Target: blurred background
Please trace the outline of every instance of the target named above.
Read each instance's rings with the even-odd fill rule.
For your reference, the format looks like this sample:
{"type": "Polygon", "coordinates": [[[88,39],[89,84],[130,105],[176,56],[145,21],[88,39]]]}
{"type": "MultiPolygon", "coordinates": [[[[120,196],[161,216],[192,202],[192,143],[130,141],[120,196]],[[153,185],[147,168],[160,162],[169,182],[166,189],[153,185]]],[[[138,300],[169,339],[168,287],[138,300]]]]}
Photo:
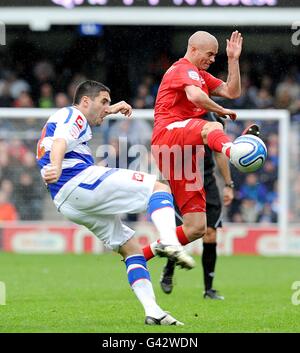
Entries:
{"type": "MultiPolygon", "coordinates": [[[[209,72],[226,81],[227,74],[226,39],[230,37],[232,31],[238,29],[244,37],[244,46],[241,60],[242,96],[234,100],[219,100],[220,104],[243,112],[243,119],[234,123],[226,122],[226,131],[234,138],[251,122],[258,122],[262,128],[262,137],[268,148],[268,158],[263,168],[256,174],[244,174],[231,170],[236,187],[234,203],[223,211],[224,227],[219,235],[219,252],[225,254],[241,253],[258,254],[300,254],[300,148],[300,34],[296,33],[300,25],[295,22],[299,17],[300,1],[234,1],[128,0],[118,1],[58,0],[10,1],[0,0],[0,15],[2,37],[0,50],[0,250],[19,252],[91,252],[96,253],[104,251],[101,244],[88,232],[64,220],[54,207],[41,180],[35,159],[36,144],[43,126],[52,110],[70,105],[76,85],[86,79],[101,81],[111,88],[113,101],[126,100],[136,109],[133,122],[109,119],[103,126],[95,129],[91,147],[94,153],[101,144],[108,144],[115,147],[120,155],[119,138],[127,136],[126,150],[137,143],[150,147],[153,119],[152,111],[162,75],[173,62],[185,54],[187,38],[198,29],[208,31],[219,39],[219,53],[209,72]]],[[[141,243],[146,244],[157,236],[144,215],[124,215],[124,222],[133,222],[141,243]]],[[[201,247],[194,243],[190,249],[195,253],[201,252],[201,247]]],[[[108,165],[110,160],[97,158],[97,163],[108,165]]],[[[134,158],[123,165],[117,157],[117,167],[126,167],[134,158]]]]}

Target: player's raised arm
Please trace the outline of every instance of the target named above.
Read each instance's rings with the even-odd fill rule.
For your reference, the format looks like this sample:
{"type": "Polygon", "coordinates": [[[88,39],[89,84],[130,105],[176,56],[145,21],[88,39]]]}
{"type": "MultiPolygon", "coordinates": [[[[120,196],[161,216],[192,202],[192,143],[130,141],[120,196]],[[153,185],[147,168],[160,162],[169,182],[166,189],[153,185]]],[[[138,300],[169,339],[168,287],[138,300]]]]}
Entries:
{"type": "Polygon", "coordinates": [[[227,98],[233,99],[239,97],[241,93],[241,84],[239,62],[239,58],[241,54],[242,48],[243,39],[241,33],[236,31],[232,33],[230,40],[227,39],[227,46],[226,50],[228,58],[228,74],[227,81],[222,84],[213,91],[211,93],[212,95],[217,96],[221,96],[227,98]]]}
{"type": "Polygon", "coordinates": [[[221,106],[215,102],[211,99],[209,97],[202,89],[196,86],[190,85],[184,87],[188,100],[191,101],[196,107],[200,107],[203,108],[208,111],[216,113],[220,116],[224,116],[228,115],[229,116],[231,120],[235,120],[237,116],[235,112],[229,109],[226,109],[221,106]]]}
{"type": "Polygon", "coordinates": [[[62,171],[62,162],[64,158],[66,152],[67,146],[66,140],[62,138],[58,138],[53,141],[53,142],[50,155],[51,166],[48,166],[45,170],[43,177],[44,181],[48,184],[54,183],[58,181],[61,175],[62,171]]]}
{"type": "Polygon", "coordinates": [[[109,106],[105,111],[107,115],[112,114],[121,113],[127,117],[130,118],[132,114],[132,108],[129,104],[124,101],[121,101],[119,102],[109,106]]]}

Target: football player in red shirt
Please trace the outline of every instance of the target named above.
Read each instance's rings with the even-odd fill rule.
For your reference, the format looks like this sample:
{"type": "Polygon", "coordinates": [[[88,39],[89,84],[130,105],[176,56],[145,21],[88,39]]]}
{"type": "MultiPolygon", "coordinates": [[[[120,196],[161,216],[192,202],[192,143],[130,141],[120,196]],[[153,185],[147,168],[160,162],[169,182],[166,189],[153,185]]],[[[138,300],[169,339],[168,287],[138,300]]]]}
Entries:
{"type": "MultiPolygon", "coordinates": [[[[212,100],[209,96],[219,96],[232,99],[239,97],[241,92],[239,61],[242,48],[243,39],[238,30],[232,33],[230,40],[227,39],[228,77],[226,83],[216,78],[206,71],[215,60],[218,50],[218,40],[208,32],[198,31],[189,38],[187,50],[185,56],[176,62],[168,69],[163,78],[159,89],[155,105],[155,119],[152,140],[152,152],[162,174],[168,181],[175,199],[183,218],[183,225],[177,228],[177,236],[180,243],[184,245],[201,237],[206,233],[206,201],[203,183],[192,190],[188,186],[202,179],[198,166],[196,147],[200,145],[207,145],[213,151],[225,154],[229,159],[232,142],[223,130],[223,125],[219,122],[209,122],[201,118],[208,112],[213,112],[221,116],[227,116],[232,120],[236,120],[236,113],[232,110],[224,108],[212,100]],[[181,171],[186,160],[184,149],[188,146],[192,146],[192,171],[196,170],[195,179],[185,176],[178,178],[178,166],[181,171]],[[170,148],[180,147],[179,154],[167,160],[160,151],[163,146],[170,148]]],[[[144,254],[147,260],[159,253],[159,241],[144,248],[144,254]]],[[[258,125],[253,125],[245,130],[243,134],[247,133],[258,134],[258,125]]]]}

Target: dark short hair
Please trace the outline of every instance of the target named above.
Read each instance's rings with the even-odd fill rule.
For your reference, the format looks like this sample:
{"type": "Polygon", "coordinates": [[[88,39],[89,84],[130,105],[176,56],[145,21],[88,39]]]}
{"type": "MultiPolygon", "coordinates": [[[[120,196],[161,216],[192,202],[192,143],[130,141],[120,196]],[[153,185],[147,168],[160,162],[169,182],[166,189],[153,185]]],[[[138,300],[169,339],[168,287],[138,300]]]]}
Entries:
{"type": "Polygon", "coordinates": [[[96,81],[90,80],[86,80],[78,85],[76,88],[73,100],[73,104],[79,104],[83,96],[87,96],[93,99],[102,91],[106,91],[106,92],[110,93],[110,89],[108,87],[101,83],[96,81]]]}

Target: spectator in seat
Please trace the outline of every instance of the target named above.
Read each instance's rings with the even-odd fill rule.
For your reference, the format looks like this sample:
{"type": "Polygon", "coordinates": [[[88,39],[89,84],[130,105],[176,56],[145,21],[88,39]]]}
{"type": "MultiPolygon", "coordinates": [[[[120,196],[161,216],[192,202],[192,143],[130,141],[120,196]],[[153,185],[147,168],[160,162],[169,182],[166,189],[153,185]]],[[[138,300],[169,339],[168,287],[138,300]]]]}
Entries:
{"type": "Polygon", "coordinates": [[[0,221],[14,221],[18,219],[18,215],[15,206],[11,203],[9,201],[7,195],[3,190],[0,190],[0,221]]]}
{"type": "Polygon", "coordinates": [[[56,108],[62,108],[71,105],[71,103],[68,97],[65,93],[61,92],[60,92],[55,95],[55,103],[54,103],[56,108]]]}
{"type": "Polygon", "coordinates": [[[38,105],[40,108],[51,108],[54,106],[53,95],[53,88],[51,84],[47,83],[43,83],[40,88],[40,96],[39,100],[38,105]]]}

